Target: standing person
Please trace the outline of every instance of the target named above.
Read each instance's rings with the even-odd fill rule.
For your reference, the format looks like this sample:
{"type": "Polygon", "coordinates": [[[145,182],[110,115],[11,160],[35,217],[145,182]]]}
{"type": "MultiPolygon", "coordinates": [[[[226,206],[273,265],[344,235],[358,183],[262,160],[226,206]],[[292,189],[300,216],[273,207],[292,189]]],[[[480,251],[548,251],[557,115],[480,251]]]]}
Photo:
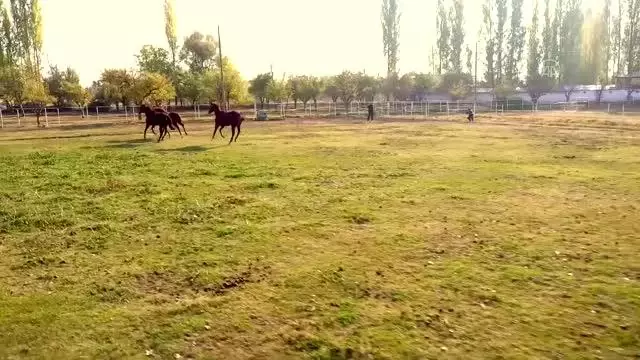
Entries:
{"type": "Polygon", "coordinates": [[[373,104],[369,104],[367,108],[368,108],[368,114],[367,121],[373,121],[374,119],[374,106],[373,104]]]}
{"type": "Polygon", "coordinates": [[[469,122],[475,122],[474,115],[474,113],[471,108],[468,108],[467,113],[468,117],[467,118],[469,122]]]}

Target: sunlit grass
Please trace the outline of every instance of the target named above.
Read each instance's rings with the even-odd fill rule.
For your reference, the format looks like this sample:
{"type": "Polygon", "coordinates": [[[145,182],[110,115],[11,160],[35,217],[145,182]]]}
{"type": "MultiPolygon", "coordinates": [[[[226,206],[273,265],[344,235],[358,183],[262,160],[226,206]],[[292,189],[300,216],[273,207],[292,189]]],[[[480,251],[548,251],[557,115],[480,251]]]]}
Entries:
{"type": "Polygon", "coordinates": [[[15,130],[0,132],[0,358],[176,358],[313,358],[318,359],[375,358],[632,358],[640,352],[640,127],[635,119],[566,114],[546,115],[528,114],[489,120],[479,117],[479,124],[432,122],[376,124],[309,122],[247,123],[238,143],[229,146],[221,139],[211,143],[209,125],[186,123],[191,135],[181,139],[176,133],[166,142],[143,141],[140,127],[121,126],[79,129],[15,130]]]}

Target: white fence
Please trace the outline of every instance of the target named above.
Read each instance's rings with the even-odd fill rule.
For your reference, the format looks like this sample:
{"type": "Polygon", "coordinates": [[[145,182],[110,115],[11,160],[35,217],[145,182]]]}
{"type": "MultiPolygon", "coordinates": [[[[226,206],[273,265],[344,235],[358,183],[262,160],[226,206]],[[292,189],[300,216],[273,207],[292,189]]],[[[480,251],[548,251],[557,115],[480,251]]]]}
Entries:
{"type": "MultiPolygon", "coordinates": [[[[404,101],[374,102],[374,118],[399,118],[416,119],[440,116],[463,116],[468,109],[473,109],[477,113],[492,113],[498,115],[504,113],[550,111],[570,111],[587,110],[621,114],[640,113],[640,101],[602,103],[592,102],[587,99],[568,102],[545,103],[534,106],[531,102],[524,99],[511,99],[507,101],[472,102],[474,101],[449,101],[441,100],[418,102],[404,101]]],[[[100,107],[93,106],[81,108],[61,108],[49,107],[41,109],[28,108],[18,109],[0,108],[0,128],[11,127],[36,126],[39,112],[40,126],[79,124],[88,120],[94,121],[98,120],[106,122],[119,121],[129,122],[138,120],[139,107],[132,106],[122,107],[108,106],[100,107]]],[[[231,107],[244,114],[247,119],[256,119],[259,111],[265,111],[269,119],[302,118],[366,117],[369,102],[353,101],[349,103],[325,101],[315,103],[311,101],[306,104],[298,102],[255,104],[251,106],[231,107]]],[[[167,110],[180,112],[186,120],[206,120],[212,118],[208,113],[209,104],[196,104],[183,107],[167,106],[167,110]]]]}

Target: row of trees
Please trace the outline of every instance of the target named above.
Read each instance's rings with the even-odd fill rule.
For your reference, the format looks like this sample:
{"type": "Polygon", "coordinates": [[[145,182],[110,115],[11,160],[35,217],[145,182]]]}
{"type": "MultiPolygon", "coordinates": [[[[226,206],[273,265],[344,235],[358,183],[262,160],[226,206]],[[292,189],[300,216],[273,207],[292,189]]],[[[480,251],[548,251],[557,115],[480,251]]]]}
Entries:
{"type": "Polygon", "coordinates": [[[427,95],[434,93],[447,93],[454,99],[461,99],[469,95],[472,91],[473,79],[469,74],[459,73],[450,73],[439,75],[420,73],[408,73],[399,77],[393,76],[385,78],[370,76],[361,72],[355,73],[346,70],[340,74],[331,77],[295,76],[281,80],[275,79],[271,73],[267,73],[259,75],[250,81],[249,91],[261,106],[270,101],[281,102],[291,100],[297,109],[298,101],[302,103],[305,110],[310,100],[317,104],[318,99],[323,98],[331,99],[334,103],[340,101],[347,106],[355,100],[362,102],[370,102],[380,97],[390,100],[411,101],[423,101],[427,95]]]}
{"type": "Polygon", "coordinates": [[[145,45],[136,56],[139,69],[135,71],[124,69],[106,69],[99,80],[93,83],[91,89],[95,100],[105,105],[115,104],[117,108],[121,104],[148,102],[159,104],[171,99],[177,104],[184,105],[185,100],[194,103],[202,101],[216,101],[237,102],[248,101],[247,85],[228,57],[220,58],[219,45],[213,36],[195,32],[186,38],[180,48],[177,37],[177,24],[173,0],[164,0],[165,18],[165,32],[168,48],[145,45]],[[224,83],[220,72],[220,65],[224,72],[224,83]]]}
{"type": "MultiPolygon", "coordinates": [[[[640,70],[640,38],[637,34],[640,21],[640,0],[601,0],[599,8],[592,8],[585,12],[582,0],[536,0],[529,26],[524,26],[523,10],[524,0],[485,0],[482,6],[482,23],[480,45],[482,64],[485,70],[478,80],[480,85],[494,89],[497,95],[507,93],[517,87],[527,87],[533,99],[554,88],[565,90],[568,98],[577,84],[609,84],[615,81],[615,75],[631,74],[640,70]]],[[[431,57],[432,73],[461,72],[472,73],[472,50],[466,45],[466,69],[463,65],[462,53],[465,35],[464,4],[462,0],[438,0],[436,15],[437,41],[431,57]]],[[[632,92],[636,87],[625,84],[632,92]]]]}
{"type": "Polygon", "coordinates": [[[50,67],[48,76],[43,76],[41,63],[42,41],[42,18],[39,0],[11,0],[7,6],[0,0],[0,98],[9,105],[24,109],[25,104],[36,109],[37,114],[47,104],[54,104],[59,107],[76,106],[84,107],[92,102],[98,105],[114,105],[118,108],[123,105],[148,103],[159,104],[174,101],[176,105],[187,101],[194,103],[201,101],[248,101],[247,84],[228,58],[220,58],[218,44],[212,36],[195,32],[185,39],[181,47],[178,43],[173,0],[164,0],[165,20],[165,31],[168,48],[144,45],[137,56],[138,69],[104,69],[100,78],[88,88],[82,87],[77,72],[70,68],[62,70],[55,66],[50,67]],[[220,65],[224,71],[224,85],[221,80],[220,65]]]}
{"type": "MultiPolygon", "coordinates": [[[[158,104],[173,101],[175,105],[208,101],[249,102],[251,94],[260,104],[270,101],[280,102],[290,99],[304,104],[325,97],[348,104],[353,100],[372,101],[377,95],[387,99],[418,100],[433,91],[449,93],[453,98],[463,98],[470,93],[477,67],[473,60],[474,53],[465,41],[464,0],[438,0],[435,10],[437,32],[436,43],[431,55],[431,73],[399,74],[401,14],[399,0],[381,0],[382,51],[387,61],[387,73],[385,78],[375,78],[362,73],[345,72],[332,77],[297,76],[277,79],[270,73],[259,75],[247,84],[229,58],[221,58],[217,41],[213,36],[194,32],[179,45],[173,0],[164,0],[166,47],[143,46],[137,56],[137,69],[105,69],[100,78],[87,89],[82,87],[77,73],[71,68],[62,70],[52,66],[46,79],[41,72],[42,32],[42,19],[39,0],[9,0],[9,5],[0,0],[0,97],[9,104],[22,107],[25,103],[38,107],[54,102],[57,106],[85,105],[91,101],[98,104],[119,106],[147,102],[158,104]],[[220,66],[225,74],[222,81],[220,66]]],[[[524,26],[523,11],[524,0],[484,0],[482,7],[481,49],[484,72],[478,79],[478,86],[493,88],[496,98],[506,98],[517,87],[526,87],[534,101],[553,88],[565,90],[568,99],[577,84],[609,84],[615,75],[640,71],[640,38],[637,34],[640,23],[640,0],[603,0],[601,8],[583,12],[581,0],[536,0],[529,26],[524,26]]]]}

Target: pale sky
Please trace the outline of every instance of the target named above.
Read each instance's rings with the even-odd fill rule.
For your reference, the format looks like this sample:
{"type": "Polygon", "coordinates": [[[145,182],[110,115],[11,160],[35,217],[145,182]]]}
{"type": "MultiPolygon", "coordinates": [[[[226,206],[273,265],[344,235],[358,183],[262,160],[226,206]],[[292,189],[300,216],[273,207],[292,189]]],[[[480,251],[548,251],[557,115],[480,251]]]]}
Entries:
{"type": "MultiPolygon", "coordinates": [[[[332,75],[344,70],[363,71],[373,75],[386,73],[385,59],[382,52],[380,17],[381,0],[175,0],[179,43],[194,30],[216,35],[217,25],[221,26],[223,55],[228,56],[247,80],[260,73],[268,71],[271,63],[277,76],[297,74],[332,75]]],[[[120,67],[131,68],[136,66],[135,56],[144,44],[167,47],[164,31],[163,0],[42,0],[44,36],[44,65],[72,66],[80,73],[82,84],[87,85],[98,78],[103,69],[120,67]]],[[[435,12],[437,0],[400,0],[401,13],[400,56],[399,70],[403,73],[413,71],[428,72],[430,67],[428,59],[435,36],[435,12]]],[[[475,44],[482,21],[480,0],[465,0],[466,43],[475,44]]],[[[533,0],[529,0],[525,12],[525,23],[529,23],[533,0]]],[[[599,4],[601,0],[582,0],[586,4],[595,3],[599,4]]]]}

